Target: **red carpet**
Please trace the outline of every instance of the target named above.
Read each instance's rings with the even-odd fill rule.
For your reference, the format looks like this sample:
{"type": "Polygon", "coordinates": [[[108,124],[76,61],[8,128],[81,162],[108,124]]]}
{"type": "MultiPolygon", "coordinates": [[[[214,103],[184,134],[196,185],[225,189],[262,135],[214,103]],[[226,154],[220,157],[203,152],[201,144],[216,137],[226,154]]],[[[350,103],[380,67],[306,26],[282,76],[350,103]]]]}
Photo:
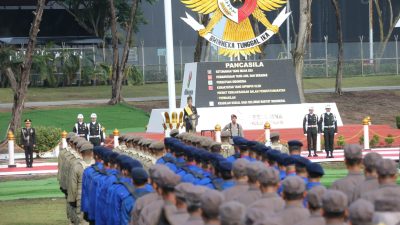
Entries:
{"type": "Polygon", "coordinates": [[[42,166],[39,164],[35,166],[35,163],[32,168],[21,167],[9,168],[0,168],[0,173],[3,172],[16,172],[31,171],[35,171],[52,170],[57,170],[58,168],[58,166],[42,166]]]}
{"type": "Polygon", "coordinates": [[[41,163],[39,162],[35,164],[35,161],[32,168],[27,168],[26,169],[25,164],[17,164],[17,167],[11,168],[9,168],[4,165],[1,166],[0,171],[0,177],[3,176],[22,175],[43,174],[53,174],[57,173],[58,169],[57,163],[53,163],[53,165],[47,165],[50,163],[41,163]]]}

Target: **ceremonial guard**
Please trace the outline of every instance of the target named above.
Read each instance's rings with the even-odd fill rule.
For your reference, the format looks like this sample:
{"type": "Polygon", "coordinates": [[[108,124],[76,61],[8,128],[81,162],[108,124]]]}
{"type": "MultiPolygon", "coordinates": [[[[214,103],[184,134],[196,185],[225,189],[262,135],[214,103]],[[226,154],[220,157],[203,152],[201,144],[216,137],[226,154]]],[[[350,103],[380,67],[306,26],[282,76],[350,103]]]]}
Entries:
{"type": "Polygon", "coordinates": [[[87,124],[88,134],[88,138],[91,143],[95,146],[104,145],[104,139],[103,132],[101,124],[97,122],[97,115],[94,113],[92,113],[91,116],[91,123],[89,123],[87,124]]]}
{"type": "Polygon", "coordinates": [[[193,100],[191,96],[188,96],[187,99],[187,105],[184,109],[184,123],[185,121],[186,132],[190,133],[194,133],[196,132],[196,128],[198,121],[199,116],[198,116],[196,107],[194,106],[193,105],[193,100]]]}
{"type": "Polygon", "coordinates": [[[303,131],[305,136],[307,136],[307,140],[308,152],[309,152],[308,157],[312,157],[311,152],[312,148],[314,151],[314,157],[317,157],[316,150],[317,137],[318,129],[318,116],[314,113],[314,109],[315,108],[311,107],[309,109],[309,113],[304,116],[303,123],[303,131]]]}
{"type": "Polygon", "coordinates": [[[84,116],[82,114],[78,114],[77,118],[78,120],[75,124],[73,128],[73,132],[77,134],[76,135],[85,139],[88,140],[88,136],[87,138],[88,132],[88,128],[84,122],[83,123],[84,116]]]}
{"type": "Polygon", "coordinates": [[[332,113],[331,114],[331,109],[330,105],[326,105],[326,111],[325,113],[321,115],[319,123],[320,127],[319,129],[324,133],[325,146],[326,158],[333,158],[334,141],[334,137],[337,133],[338,132],[336,116],[332,113]]]}
{"type": "Polygon", "coordinates": [[[36,146],[36,136],[35,129],[31,127],[31,119],[27,119],[23,122],[25,122],[25,128],[21,128],[21,146],[24,150],[25,151],[25,155],[26,167],[28,168],[32,168],[33,160],[33,151],[36,146]]]}

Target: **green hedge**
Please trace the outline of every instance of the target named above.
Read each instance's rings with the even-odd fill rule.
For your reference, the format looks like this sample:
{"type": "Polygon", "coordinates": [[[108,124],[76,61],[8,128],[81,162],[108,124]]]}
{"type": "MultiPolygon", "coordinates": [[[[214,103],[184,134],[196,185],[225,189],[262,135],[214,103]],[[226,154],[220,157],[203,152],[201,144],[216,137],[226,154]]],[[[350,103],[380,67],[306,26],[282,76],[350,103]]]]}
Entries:
{"type": "MultiPolygon", "coordinates": [[[[36,132],[36,147],[34,150],[38,152],[46,152],[51,150],[60,142],[61,138],[61,132],[62,132],[60,128],[50,127],[40,126],[36,126],[38,127],[34,127],[36,132]]],[[[20,137],[21,133],[19,131],[16,135],[16,141],[18,145],[21,145],[20,141],[20,137]]]]}

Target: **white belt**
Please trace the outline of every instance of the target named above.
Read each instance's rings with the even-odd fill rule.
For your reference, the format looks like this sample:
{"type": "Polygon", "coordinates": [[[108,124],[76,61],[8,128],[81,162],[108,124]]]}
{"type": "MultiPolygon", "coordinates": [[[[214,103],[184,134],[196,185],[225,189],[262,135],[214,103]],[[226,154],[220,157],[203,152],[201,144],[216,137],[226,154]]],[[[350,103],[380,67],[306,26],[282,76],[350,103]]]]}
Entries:
{"type": "Polygon", "coordinates": [[[317,127],[317,125],[310,125],[307,127],[317,127]]]}
{"type": "Polygon", "coordinates": [[[89,136],[89,138],[100,138],[100,135],[92,135],[94,136],[89,136]]]}
{"type": "Polygon", "coordinates": [[[324,128],[334,128],[336,126],[333,125],[331,126],[324,126],[324,128]]]}

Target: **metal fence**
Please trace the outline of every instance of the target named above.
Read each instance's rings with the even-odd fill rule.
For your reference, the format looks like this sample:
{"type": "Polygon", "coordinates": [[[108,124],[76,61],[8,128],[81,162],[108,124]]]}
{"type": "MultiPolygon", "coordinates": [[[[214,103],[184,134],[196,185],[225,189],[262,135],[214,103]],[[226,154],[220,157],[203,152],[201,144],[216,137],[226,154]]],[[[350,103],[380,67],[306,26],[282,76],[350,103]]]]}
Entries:
{"type": "MultiPolygon", "coordinates": [[[[343,63],[343,77],[369,76],[388,75],[400,75],[400,66],[398,58],[384,58],[382,59],[375,59],[372,61],[368,59],[359,59],[345,60],[343,63]]],[[[335,77],[337,72],[337,60],[330,58],[328,59],[306,59],[304,65],[304,70],[303,77],[308,78],[335,77]]],[[[160,83],[167,82],[167,65],[163,64],[157,65],[145,65],[144,67],[140,65],[136,65],[136,70],[140,73],[145,84],[154,83],[160,83]]],[[[176,82],[181,82],[184,74],[184,64],[175,64],[175,78],[176,82]]],[[[31,79],[31,86],[46,86],[46,81],[42,81],[40,74],[32,74],[31,79]]],[[[60,72],[55,74],[59,86],[63,86],[66,79],[64,74],[60,72]]],[[[86,85],[94,85],[96,78],[94,73],[93,77],[84,83],[86,85]]],[[[80,85],[79,78],[72,81],[70,85],[80,85]]],[[[96,84],[109,84],[106,79],[105,81],[96,84]]]]}
{"type": "MultiPolygon", "coordinates": [[[[357,59],[347,60],[343,61],[343,76],[346,77],[362,76],[381,75],[399,75],[399,59],[393,58],[384,58],[380,59],[376,59],[372,60],[366,59],[357,59]]],[[[304,69],[304,77],[331,77],[336,76],[337,72],[337,60],[333,59],[312,59],[310,60],[305,60],[304,69]]]]}
{"type": "MultiPolygon", "coordinates": [[[[112,50],[109,48],[103,48],[95,46],[87,47],[71,46],[59,48],[48,48],[39,46],[36,54],[51,54],[55,58],[61,59],[66,53],[74,56],[79,57],[78,64],[75,68],[76,71],[69,71],[69,78],[65,73],[64,64],[60,61],[51,69],[54,82],[59,86],[72,85],[84,85],[109,84],[110,73],[106,68],[111,66],[112,60],[112,50]]],[[[360,42],[344,43],[343,77],[358,76],[385,75],[399,75],[399,52],[398,37],[395,35],[395,41],[388,43],[385,52],[380,59],[377,53],[381,45],[380,41],[373,44],[376,52],[373,54],[374,58],[370,60],[370,48],[369,44],[365,42],[363,37],[360,36],[360,42]]],[[[167,82],[167,68],[165,54],[165,47],[146,46],[146,41],[140,41],[139,45],[131,48],[129,53],[128,64],[134,67],[144,83],[152,83],[167,82]]],[[[327,36],[322,42],[312,43],[307,49],[305,56],[304,73],[304,77],[308,78],[317,77],[332,77],[336,75],[337,67],[337,43],[328,43],[329,38],[327,36]]],[[[178,45],[175,46],[175,77],[177,82],[182,81],[185,63],[193,62],[194,48],[193,43],[184,43],[180,40],[178,45]]],[[[266,46],[265,51],[265,59],[290,59],[285,43],[280,44],[271,44],[266,46]]],[[[218,56],[218,48],[212,47],[207,50],[203,50],[202,61],[231,61],[228,57],[218,56]]],[[[31,83],[32,86],[46,86],[46,80],[38,71],[32,70],[31,83]]],[[[0,86],[4,86],[6,79],[4,74],[0,74],[0,86]]],[[[258,56],[251,56],[248,60],[256,60],[258,56]]],[[[24,52],[23,48],[19,52],[24,52]]],[[[120,52],[122,57],[122,48],[120,52]]]]}

